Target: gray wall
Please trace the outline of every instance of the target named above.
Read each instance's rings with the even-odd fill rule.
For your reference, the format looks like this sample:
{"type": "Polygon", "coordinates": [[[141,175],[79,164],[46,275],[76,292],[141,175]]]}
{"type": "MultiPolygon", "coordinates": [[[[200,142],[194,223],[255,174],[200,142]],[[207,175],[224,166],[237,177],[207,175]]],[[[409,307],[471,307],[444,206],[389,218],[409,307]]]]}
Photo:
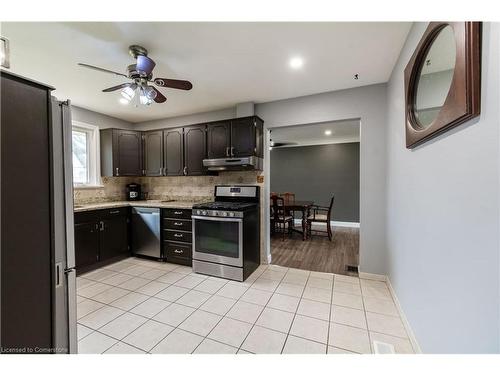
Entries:
{"type": "Polygon", "coordinates": [[[130,123],[123,120],[119,119],[86,109],[76,106],[72,106],[72,120],[78,121],[86,123],[97,126],[102,129],[109,128],[115,128],[130,129],[135,127],[130,123]]]}
{"type": "Polygon", "coordinates": [[[405,148],[404,80],[403,71],[427,25],[418,23],[413,26],[388,84],[387,183],[387,251],[386,272],[389,277],[423,352],[440,353],[487,353],[500,351],[499,302],[499,121],[499,65],[500,28],[498,23],[483,25],[482,99],[481,116],[411,151],[405,148]]]}
{"type": "Polygon", "coordinates": [[[329,205],[333,193],[335,197],[332,221],[359,222],[359,143],[343,143],[341,144],[334,144],[311,146],[276,148],[271,151],[270,166],[270,176],[271,192],[294,192],[296,200],[314,200],[315,204],[325,206],[329,205]]]}
{"type": "Polygon", "coordinates": [[[199,123],[219,120],[228,119],[236,117],[236,108],[233,107],[215,111],[199,113],[188,115],[156,120],[134,124],[135,128],[139,130],[149,130],[182,126],[199,123]]]}
{"type": "MultiPolygon", "coordinates": [[[[387,268],[385,215],[386,209],[386,118],[386,84],[380,84],[278,101],[259,104],[255,106],[256,114],[264,119],[266,128],[350,119],[360,119],[360,271],[365,272],[384,274],[387,268]]],[[[265,168],[269,168],[268,146],[266,147],[265,168]]],[[[265,179],[265,193],[269,194],[269,180],[265,179]]]]}

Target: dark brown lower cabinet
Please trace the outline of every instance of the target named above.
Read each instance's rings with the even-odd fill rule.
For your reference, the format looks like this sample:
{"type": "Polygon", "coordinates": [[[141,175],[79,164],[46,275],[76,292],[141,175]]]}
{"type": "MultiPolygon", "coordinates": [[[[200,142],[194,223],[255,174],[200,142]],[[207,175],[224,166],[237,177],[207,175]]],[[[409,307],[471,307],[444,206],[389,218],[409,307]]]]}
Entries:
{"type": "Polygon", "coordinates": [[[129,207],[115,209],[88,211],[75,213],[75,250],[76,268],[78,273],[84,272],[101,265],[105,262],[118,257],[130,255],[129,240],[129,207]]]}
{"type": "Polygon", "coordinates": [[[84,222],[82,223],[75,223],[75,229],[74,233],[75,241],[75,261],[77,269],[84,267],[90,266],[98,261],[99,238],[98,225],[96,222],[84,222]]]}
{"type": "Polygon", "coordinates": [[[129,252],[128,237],[128,216],[119,216],[102,220],[100,235],[99,260],[101,261],[113,258],[121,255],[125,255],[129,252]]]}
{"type": "Polygon", "coordinates": [[[167,262],[190,266],[192,265],[192,230],[191,209],[162,209],[162,235],[163,239],[162,248],[164,256],[167,262]]]}

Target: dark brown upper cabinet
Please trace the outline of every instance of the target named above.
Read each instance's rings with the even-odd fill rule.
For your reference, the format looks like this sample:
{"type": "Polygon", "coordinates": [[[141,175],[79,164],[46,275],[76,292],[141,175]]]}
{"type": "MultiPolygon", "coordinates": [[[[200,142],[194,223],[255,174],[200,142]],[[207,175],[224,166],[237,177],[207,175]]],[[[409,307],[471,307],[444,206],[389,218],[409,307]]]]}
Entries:
{"type": "Polygon", "coordinates": [[[231,125],[230,121],[222,121],[208,124],[207,133],[208,159],[212,159],[225,158],[230,157],[231,137],[231,125]]]}
{"type": "Polygon", "coordinates": [[[211,159],[254,156],[263,157],[263,121],[256,116],[247,117],[217,122],[209,123],[207,133],[208,158],[211,159]]]}
{"type": "Polygon", "coordinates": [[[142,160],[142,133],[137,131],[117,129],[105,129],[100,131],[101,151],[101,176],[139,176],[143,175],[142,160]]]}
{"type": "Polygon", "coordinates": [[[203,175],[207,173],[206,169],[203,165],[203,161],[207,156],[207,148],[206,133],[207,129],[206,125],[188,126],[184,128],[184,175],[203,175]]]}
{"type": "Polygon", "coordinates": [[[143,148],[144,170],[144,174],[147,176],[162,176],[163,172],[163,146],[164,148],[163,139],[163,131],[159,130],[160,131],[148,131],[143,134],[143,148]]]}
{"type": "Polygon", "coordinates": [[[164,152],[164,175],[169,176],[180,176],[184,174],[184,133],[183,128],[176,128],[172,129],[167,129],[163,131],[163,142],[165,151],[164,152]]]}
{"type": "Polygon", "coordinates": [[[404,72],[405,78],[406,145],[407,148],[413,148],[446,131],[475,117],[480,114],[481,46],[481,22],[431,22],[422,37],[404,72]]]}

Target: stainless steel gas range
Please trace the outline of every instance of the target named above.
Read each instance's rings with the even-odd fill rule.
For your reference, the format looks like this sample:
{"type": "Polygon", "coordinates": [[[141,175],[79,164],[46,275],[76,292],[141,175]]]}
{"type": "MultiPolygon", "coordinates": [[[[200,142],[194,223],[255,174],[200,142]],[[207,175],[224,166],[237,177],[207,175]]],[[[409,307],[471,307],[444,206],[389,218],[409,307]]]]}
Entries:
{"type": "Polygon", "coordinates": [[[193,237],[193,271],[199,273],[240,281],[244,281],[260,264],[260,228],[259,205],[259,186],[227,186],[215,186],[215,202],[194,205],[192,213],[193,227],[192,233],[193,237]]]}

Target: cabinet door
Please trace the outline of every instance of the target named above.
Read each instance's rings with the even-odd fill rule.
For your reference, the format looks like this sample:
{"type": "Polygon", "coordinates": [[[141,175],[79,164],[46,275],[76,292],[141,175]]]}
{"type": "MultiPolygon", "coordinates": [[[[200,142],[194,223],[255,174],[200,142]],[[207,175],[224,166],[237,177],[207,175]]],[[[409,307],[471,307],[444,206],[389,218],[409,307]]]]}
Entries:
{"type": "Polygon", "coordinates": [[[116,162],[114,163],[115,169],[114,174],[118,176],[142,176],[142,160],[141,156],[142,146],[142,138],[140,132],[124,130],[115,130],[113,134],[113,141],[114,145],[113,150],[113,158],[116,162]]]}
{"type": "Polygon", "coordinates": [[[164,140],[164,148],[165,146],[164,155],[165,159],[164,162],[165,172],[164,174],[168,176],[178,176],[183,175],[184,162],[183,158],[184,148],[184,141],[183,128],[176,128],[172,129],[164,130],[163,134],[164,140]]]}
{"type": "Polygon", "coordinates": [[[152,131],[150,132],[144,132],[144,168],[146,176],[162,176],[163,160],[163,131],[152,131]]]}
{"type": "Polygon", "coordinates": [[[75,244],[75,262],[77,270],[81,267],[92,265],[98,261],[99,245],[99,232],[96,222],[85,222],[81,223],[76,223],[74,236],[75,244]]]}
{"type": "Polygon", "coordinates": [[[128,225],[126,216],[119,216],[101,220],[99,235],[100,235],[99,242],[99,259],[100,261],[112,258],[121,255],[127,254],[128,250],[128,225]]]}
{"type": "Polygon", "coordinates": [[[185,160],[185,174],[190,175],[202,175],[206,174],[206,169],[203,165],[203,161],[206,157],[206,128],[205,124],[200,126],[184,127],[185,144],[184,142],[185,160]]]}
{"type": "Polygon", "coordinates": [[[256,139],[255,126],[253,118],[242,118],[242,119],[231,120],[231,151],[230,149],[231,156],[237,157],[241,157],[250,156],[254,155],[256,150],[256,139]]]}
{"type": "Polygon", "coordinates": [[[208,124],[207,131],[207,138],[208,158],[211,159],[221,158],[225,158],[229,157],[230,137],[230,121],[223,121],[225,122],[220,122],[208,124]]]}

